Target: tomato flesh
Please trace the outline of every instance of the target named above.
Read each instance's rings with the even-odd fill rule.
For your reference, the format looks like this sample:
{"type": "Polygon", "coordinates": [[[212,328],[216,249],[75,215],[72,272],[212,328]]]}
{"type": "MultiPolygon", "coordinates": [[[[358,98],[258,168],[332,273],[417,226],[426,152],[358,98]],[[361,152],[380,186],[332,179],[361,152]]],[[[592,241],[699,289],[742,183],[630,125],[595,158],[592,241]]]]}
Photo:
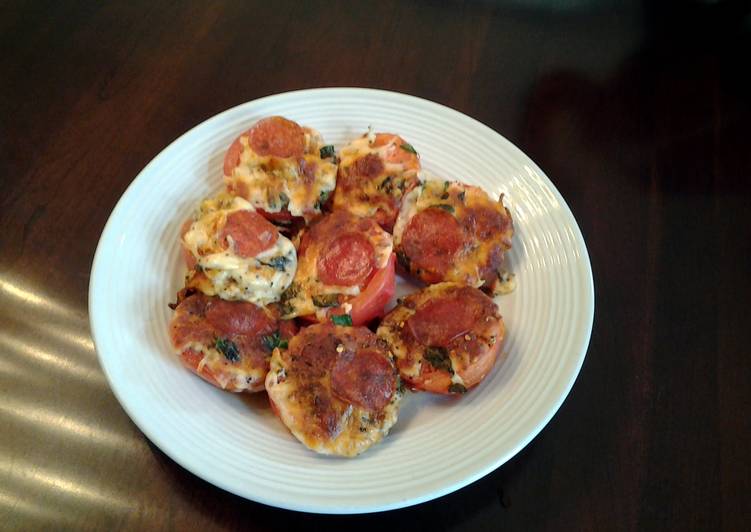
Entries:
{"type": "Polygon", "coordinates": [[[364,325],[373,319],[384,315],[384,309],[395,293],[395,254],[392,253],[385,267],[376,271],[369,283],[362,292],[348,302],[352,305],[351,316],[353,326],[357,326],[364,325]]]}

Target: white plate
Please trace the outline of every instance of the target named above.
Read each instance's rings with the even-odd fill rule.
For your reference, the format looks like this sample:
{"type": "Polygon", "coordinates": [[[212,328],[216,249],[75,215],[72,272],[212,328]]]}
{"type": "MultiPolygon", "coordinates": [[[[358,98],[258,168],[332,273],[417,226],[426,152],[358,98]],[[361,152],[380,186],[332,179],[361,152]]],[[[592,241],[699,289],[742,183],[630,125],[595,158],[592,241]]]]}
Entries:
{"type": "Polygon", "coordinates": [[[299,91],[262,98],[228,110],[195,127],[167,147],[135,179],[116,206],[102,234],[93,265],[89,296],[90,321],[99,358],[113,391],[128,414],[150,440],[183,467],[219,487],[252,500],[282,508],[321,513],[350,513],[380,511],[416,504],[452,492],[493,471],[525,446],[548,422],[569,392],[583,361],[590,336],[594,308],[592,276],[587,251],[577,224],[563,199],[544,173],[516,147],[483,124],[444,106],[407,95],[368,89],[337,88],[299,91]],[[183,272],[178,245],[179,227],[200,199],[222,189],[222,156],[232,140],[258,118],[279,114],[315,128],[338,147],[373,126],[376,131],[397,132],[415,146],[427,172],[481,186],[494,196],[504,192],[517,229],[508,262],[517,275],[518,289],[510,295],[497,299],[509,332],[503,347],[505,357],[479,387],[460,399],[413,394],[407,397],[395,427],[385,441],[353,460],[318,456],[298,443],[272,413],[261,396],[251,398],[219,391],[183,369],[171,351],[167,330],[171,312],[166,305],[181,286],[183,272]]]}

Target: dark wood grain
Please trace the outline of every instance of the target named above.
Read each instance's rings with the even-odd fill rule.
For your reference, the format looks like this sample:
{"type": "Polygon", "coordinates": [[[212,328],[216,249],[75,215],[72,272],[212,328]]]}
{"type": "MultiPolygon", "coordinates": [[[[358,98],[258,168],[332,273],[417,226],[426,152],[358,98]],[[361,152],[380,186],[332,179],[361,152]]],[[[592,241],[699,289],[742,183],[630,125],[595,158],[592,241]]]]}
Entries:
{"type": "Polygon", "coordinates": [[[743,530],[751,520],[751,365],[748,348],[751,265],[751,81],[751,20],[748,2],[568,2],[569,8],[541,1],[277,2],[5,2],[0,8],[0,327],[0,529],[230,529],[283,530],[299,527],[459,530],[496,529],[521,530],[743,530]],[[544,169],[568,202],[581,227],[590,252],[596,288],[595,323],[588,355],[574,388],[556,416],[534,441],[497,471],[454,494],[411,508],[371,516],[316,516],[273,509],[230,495],[183,470],[147,441],[116,402],[98,366],[87,322],[87,294],[90,268],[99,235],[117,199],[144,165],[181,133],[225,108],[269,94],[318,86],[366,86],[406,92],[445,104],[481,120],[517,144],[544,169]]]}

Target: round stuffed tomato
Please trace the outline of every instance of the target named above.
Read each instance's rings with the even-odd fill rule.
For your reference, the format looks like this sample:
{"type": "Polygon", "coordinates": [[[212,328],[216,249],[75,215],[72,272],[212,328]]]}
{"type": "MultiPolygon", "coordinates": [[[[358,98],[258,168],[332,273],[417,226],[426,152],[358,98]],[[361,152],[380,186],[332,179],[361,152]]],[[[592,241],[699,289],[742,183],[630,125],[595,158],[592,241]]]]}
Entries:
{"type": "Polygon", "coordinates": [[[440,283],[425,288],[404,298],[383,320],[377,331],[378,336],[385,340],[396,359],[396,364],[403,380],[415,389],[444,394],[461,394],[482,381],[495,364],[505,332],[504,323],[493,300],[477,288],[453,283],[440,283]]]}
{"type": "Polygon", "coordinates": [[[405,198],[394,228],[394,241],[400,266],[409,273],[427,283],[456,282],[482,288],[491,293],[504,293],[513,289],[513,282],[504,267],[504,254],[510,248],[513,234],[513,225],[510,213],[504,206],[501,198],[497,201],[492,199],[480,188],[456,182],[430,180],[413,189],[405,198]]]}
{"type": "Polygon", "coordinates": [[[361,325],[383,314],[384,308],[394,294],[395,286],[395,259],[392,252],[392,238],[372,219],[358,217],[346,211],[336,211],[323,217],[311,225],[300,237],[298,249],[298,268],[292,284],[282,296],[281,305],[284,318],[303,316],[319,321],[333,320],[335,323],[361,325]]]}
{"type": "Polygon", "coordinates": [[[261,307],[245,302],[232,302],[198,293],[181,292],[170,326],[170,337],[174,348],[184,366],[208,382],[224,390],[235,392],[256,392],[264,389],[264,381],[269,368],[269,362],[273,349],[286,343],[296,332],[294,322],[280,320],[278,311],[273,307],[261,307]]]}
{"type": "Polygon", "coordinates": [[[420,166],[419,157],[415,149],[400,136],[387,133],[365,134],[341,149],[337,186],[333,199],[333,209],[345,209],[357,215],[374,218],[386,230],[391,232],[401,205],[402,197],[419,184],[418,173],[420,166]]]}
{"type": "Polygon", "coordinates": [[[355,457],[382,439],[397,420],[398,409],[402,394],[397,373],[386,348],[371,331],[364,327],[345,327],[328,324],[316,324],[304,329],[289,341],[288,348],[279,348],[274,351],[265,385],[274,411],[297,439],[310,449],[320,453],[355,457]]]}
{"type": "Polygon", "coordinates": [[[321,213],[321,209],[336,186],[337,169],[333,146],[325,146],[321,134],[278,115],[260,120],[235,140],[227,151],[224,161],[224,177],[228,192],[248,200],[252,205],[269,219],[278,223],[289,223],[295,217],[302,217],[308,220],[321,213]]]}
{"type": "Polygon", "coordinates": [[[184,256],[189,269],[186,279],[186,287],[196,289],[207,295],[215,295],[228,300],[240,300],[262,305],[278,301],[282,293],[290,284],[295,274],[297,261],[295,248],[291,241],[278,233],[277,227],[255,211],[245,199],[224,194],[203,201],[190,221],[183,226],[182,243],[184,256]]]}

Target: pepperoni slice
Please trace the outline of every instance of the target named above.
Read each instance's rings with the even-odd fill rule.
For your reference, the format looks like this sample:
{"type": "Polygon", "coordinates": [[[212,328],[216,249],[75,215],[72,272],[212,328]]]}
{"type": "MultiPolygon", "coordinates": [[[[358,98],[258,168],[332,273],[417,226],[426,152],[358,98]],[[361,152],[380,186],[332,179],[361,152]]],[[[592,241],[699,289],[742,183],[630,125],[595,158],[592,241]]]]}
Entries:
{"type": "Polygon", "coordinates": [[[302,339],[305,343],[300,351],[300,360],[304,361],[300,369],[302,376],[311,379],[317,379],[323,377],[329,370],[334,360],[338,343],[338,339],[332,334],[319,334],[319,330],[329,330],[321,328],[313,329],[314,325],[304,331],[302,339]]]}
{"type": "Polygon", "coordinates": [[[214,298],[208,305],[205,312],[206,320],[217,329],[227,334],[253,335],[258,334],[267,334],[273,332],[275,326],[274,321],[270,319],[262,309],[252,303],[244,302],[232,302],[214,298]]]}
{"type": "MultiPolygon", "coordinates": [[[[435,282],[440,281],[440,276],[450,269],[456,254],[462,246],[464,239],[460,225],[454,217],[443,209],[431,207],[416,214],[407,225],[404,232],[401,245],[411,264],[410,269],[414,271],[421,269],[439,275],[435,282]]],[[[430,276],[425,276],[426,281],[431,282],[430,276]]]]}
{"type": "Polygon", "coordinates": [[[382,173],[384,169],[384,164],[380,157],[376,154],[370,153],[356,160],[352,165],[350,171],[350,175],[360,177],[371,179],[376,177],[382,173]]]}
{"type": "Polygon", "coordinates": [[[374,350],[363,349],[357,352],[345,351],[339,355],[332,369],[331,377],[332,391],[344,400],[358,405],[368,410],[379,411],[388,404],[395,390],[395,381],[393,369],[388,360],[380,353],[374,350]]]}
{"type": "Polygon", "coordinates": [[[492,315],[494,304],[491,299],[475,289],[465,287],[448,296],[432,299],[422,306],[408,319],[406,324],[408,329],[419,343],[426,346],[446,347],[453,339],[470,331],[484,315],[492,315]]]}
{"type": "Polygon", "coordinates": [[[282,158],[303,156],[305,146],[305,134],[303,128],[296,123],[278,116],[262,119],[248,131],[249,145],[258,154],[262,156],[269,155],[282,158]]]}
{"type": "Polygon", "coordinates": [[[278,232],[276,228],[260,215],[252,211],[242,210],[233,212],[227,216],[226,223],[219,237],[229,245],[228,236],[234,243],[234,249],[237,254],[243,257],[253,257],[272,246],[278,240],[278,232]]]}
{"type": "Polygon", "coordinates": [[[328,242],[317,259],[317,267],[320,280],[325,284],[345,286],[363,285],[369,279],[374,267],[374,250],[372,245],[366,237],[359,233],[344,233],[328,242]]]}

